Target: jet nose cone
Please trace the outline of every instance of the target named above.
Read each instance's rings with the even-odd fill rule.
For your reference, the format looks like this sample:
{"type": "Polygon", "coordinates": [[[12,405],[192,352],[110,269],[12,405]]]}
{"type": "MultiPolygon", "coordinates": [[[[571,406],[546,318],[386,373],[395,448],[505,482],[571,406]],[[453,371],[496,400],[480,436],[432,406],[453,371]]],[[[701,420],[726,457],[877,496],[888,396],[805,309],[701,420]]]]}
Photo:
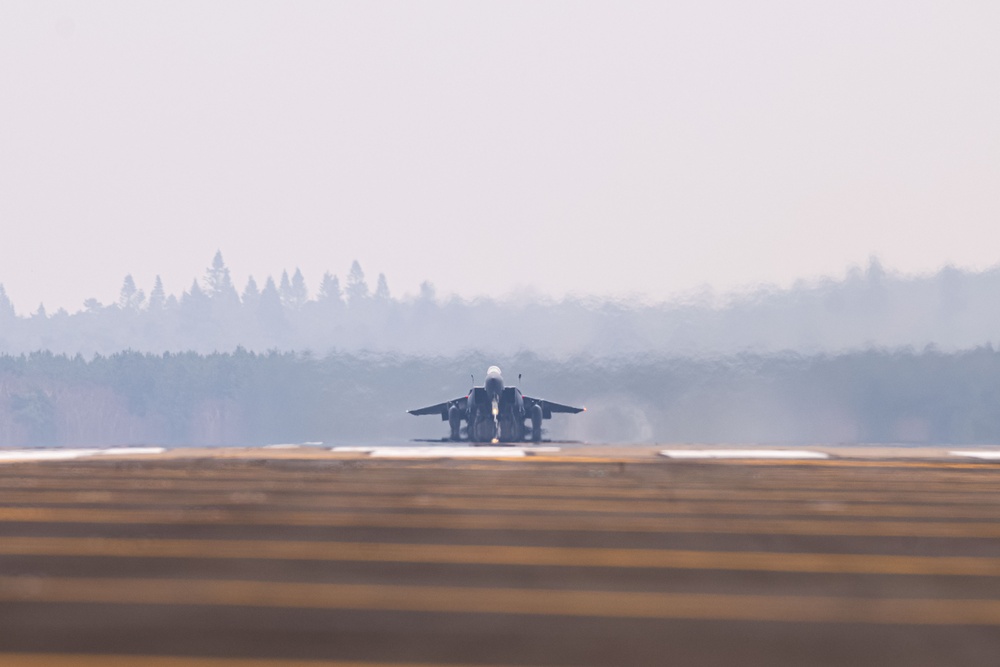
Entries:
{"type": "Polygon", "coordinates": [[[504,385],[502,378],[498,375],[489,375],[485,382],[485,388],[488,394],[492,396],[496,396],[502,393],[504,385]]]}
{"type": "Polygon", "coordinates": [[[504,385],[500,369],[496,366],[490,366],[487,372],[486,379],[484,385],[487,392],[492,396],[499,395],[503,390],[504,385]]]}

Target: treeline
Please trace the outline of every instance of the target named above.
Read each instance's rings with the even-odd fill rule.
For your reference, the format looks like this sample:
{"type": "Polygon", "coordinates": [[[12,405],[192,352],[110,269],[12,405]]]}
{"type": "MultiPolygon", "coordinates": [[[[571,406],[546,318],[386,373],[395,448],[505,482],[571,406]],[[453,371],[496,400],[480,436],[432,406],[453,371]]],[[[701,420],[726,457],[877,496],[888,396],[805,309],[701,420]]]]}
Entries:
{"type": "Polygon", "coordinates": [[[473,354],[449,358],[340,354],[324,356],[274,352],[259,354],[244,350],[210,355],[124,352],[90,359],[45,353],[0,357],[0,446],[114,445],[128,444],[244,445],[312,441],[354,444],[443,437],[448,429],[438,419],[406,415],[405,410],[465,394],[473,372],[480,383],[487,364],[499,361],[509,381],[523,373],[522,389],[529,395],[588,406],[589,412],[547,421],[547,437],[598,442],[819,443],[1000,443],[1000,352],[984,347],[955,354],[870,351],[833,356],[742,355],[713,360],[653,357],[620,361],[581,356],[564,360],[522,354],[497,358],[473,354]]]}
{"type": "Polygon", "coordinates": [[[707,295],[687,301],[651,304],[579,297],[555,301],[535,298],[479,299],[440,298],[428,282],[415,297],[395,298],[386,277],[380,273],[373,289],[360,265],[355,261],[342,286],[339,277],[326,273],[312,292],[301,271],[283,272],[278,281],[268,277],[261,286],[252,278],[238,291],[219,252],[203,276],[180,295],[167,294],[158,278],[148,294],[126,275],[117,303],[104,305],[90,298],[79,312],[47,312],[43,305],[30,315],[15,315],[13,305],[0,284],[0,353],[17,354],[43,349],[73,355],[111,354],[124,349],[155,353],[193,351],[205,354],[242,348],[253,351],[380,352],[415,355],[462,354],[479,349],[510,355],[526,349],[545,356],[565,358],[580,354],[619,358],[637,354],[718,356],[750,352],[763,354],[790,351],[802,354],[832,353],[876,347],[921,349],[930,344],[948,352],[1000,342],[1000,270],[968,272],[948,267],[930,276],[904,277],[888,273],[874,259],[865,270],[853,269],[845,279],[804,283],[787,290],[760,289],[723,298],[707,295]]]}

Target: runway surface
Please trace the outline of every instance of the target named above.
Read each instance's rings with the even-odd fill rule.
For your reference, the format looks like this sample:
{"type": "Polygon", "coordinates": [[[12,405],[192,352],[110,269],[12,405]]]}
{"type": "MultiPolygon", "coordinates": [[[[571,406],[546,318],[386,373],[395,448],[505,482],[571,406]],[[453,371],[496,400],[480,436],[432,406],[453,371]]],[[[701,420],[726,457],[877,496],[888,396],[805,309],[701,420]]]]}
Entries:
{"type": "Polygon", "coordinates": [[[548,447],[517,456],[395,458],[365,450],[287,449],[137,451],[35,461],[19,453],[0,466],[0,666],[116,666],[199,667],[489,665],[995,665],[1000,651],[1000,461],[935,451],[844,450],[828,458],[733,458],[669,458],[652,449],[548,447]]]}

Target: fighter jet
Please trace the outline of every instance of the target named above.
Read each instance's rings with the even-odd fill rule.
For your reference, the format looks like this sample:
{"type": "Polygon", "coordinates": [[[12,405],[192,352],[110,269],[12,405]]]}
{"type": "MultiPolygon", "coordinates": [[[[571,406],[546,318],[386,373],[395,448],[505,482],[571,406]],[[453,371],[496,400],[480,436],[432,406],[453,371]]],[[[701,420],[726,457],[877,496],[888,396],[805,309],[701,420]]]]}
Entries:
{"type": "Polygon", "coordinates": [[[450,439],[457,441],[461,439],[462,421],[466,422],[468,439],[473,442],[514,442],[525,441],[527,434],[526,419],[531,421],[530,439],[536,442],[541,440],[542,419],[550,419],[553,413],[577,413],[587,410],[522,395],[517,387],[505,387],[500,368],[492,365],[487,371],[484,386],[474,386],[466,396],[426,407],[407,411],[413,415],[440,415],[441,419],[450,423],[450,439]]]}

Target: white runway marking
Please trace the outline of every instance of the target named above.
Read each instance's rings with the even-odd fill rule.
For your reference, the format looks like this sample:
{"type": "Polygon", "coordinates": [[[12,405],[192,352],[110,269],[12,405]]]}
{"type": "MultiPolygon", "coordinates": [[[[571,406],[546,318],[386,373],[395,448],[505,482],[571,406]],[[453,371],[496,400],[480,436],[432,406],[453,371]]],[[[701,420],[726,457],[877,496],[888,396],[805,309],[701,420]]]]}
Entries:
{"type": "Polygon", "coordinates": [[[158,447],[118,447],[103,449],[50,449],[28,450],[0,450],[0,462],[67,460],[92,456],[109,455],[123,455],[154,454],[163,453],[166,449],[158,447]]]}
{"type": "Polygon", "coordinates": [[[493,458],[497,457],[516,458],[527,456],[536,453],[549,453],[558,452],[562,448],[550,446],[524,447],[500,446],[427,446],[423,447],[407,446],[394,447],[390,446],[373,446],[369,447],[361,446],[338,446],[330,450],[337,453],[367,453],[370,457],[389,458],[493,458]]]}
{"type": "Polygon", "coordinates": [[[445,447],[438,446],[434,447],[388,447],[376,448],[370,453],[370,457],[403,458],[472,458],[517,457],[526,457],[525,449],[516,447],[445,447]]]}
{"type": "Polygon", "coordinates": [[[953,456],[968,457],[977,458],[985,460],[1000,460],[1000,450],[985,450],[983,451],[950,451],[949,454],[953,456]]]}
{"type": "Polygon", "coordinates": [[[118,447],[116,448],[110,448],[96,451],[96,455],[132,455],[155,454],[164,453],[167,449],[160,447],[118,447]]]}
{"type": "Polygon", "coordinates": [[[80,449],[54,449],[50,450],[20,450],[0,451],[0,461],[33,461],[56,460],[67,460],[96,454],[99,450],[93,449],[82,450],[80,449]]]}
{"type": "Polygon", "coordinates": [[[711,450],[662,450],[660,454],[669,458],[682,459],[826,459],[830,457],[827,453],[802,450],[771,450],[755,449],[735,450],[713,449],[711,450]]]}

